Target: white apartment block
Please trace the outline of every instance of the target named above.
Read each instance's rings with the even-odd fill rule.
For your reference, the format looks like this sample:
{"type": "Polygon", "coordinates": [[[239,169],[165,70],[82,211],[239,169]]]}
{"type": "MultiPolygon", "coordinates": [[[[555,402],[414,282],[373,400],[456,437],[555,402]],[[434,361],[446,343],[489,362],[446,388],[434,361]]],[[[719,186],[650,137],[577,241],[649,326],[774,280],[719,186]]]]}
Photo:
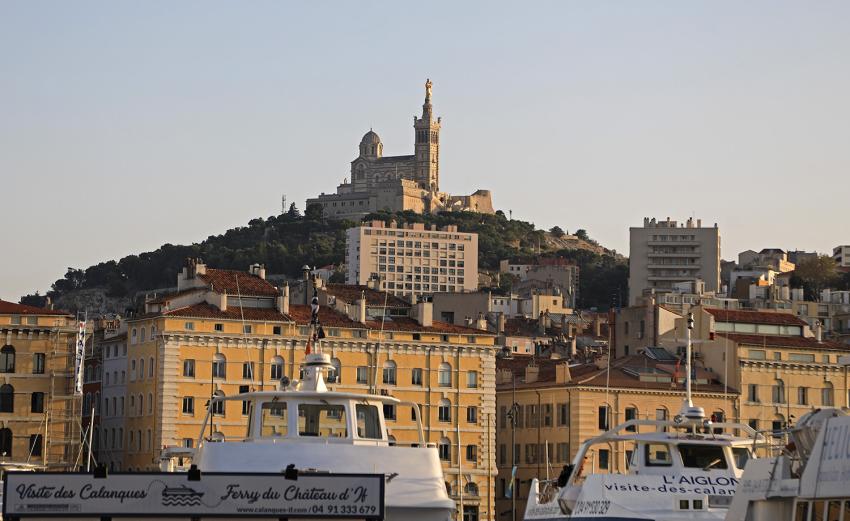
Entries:
{"type": "Polygon", "coordinates": [[[629,299],[630,305],[635,305],[646,292],[654,291],[656,293],[672,291],[676,283],[704,281],[704,292],[716,293],[720,292],[720,235],[716,224],[712,227],[702,227],[701,220],[688,219],[685,223],[680,224],[668,218],[664,221],[645,218],[643,227],[630,227],[630,252],[629,299]]]}
{"type": "Polygon", "coordinates": [[[836,262],[837,266],[841,268],[850,268],[850,245],[842,245],[840,246],[836,246],[833,250],[833,258],[836,262]]]}
{"type": "Polygon", "coordinates": [[[448,226],[438,230],[434,225],[427,229],[423,223],[416,223],[397,226],[392,221],[388,227],[381,221],[374,221],[370,224],[348,229],[346,245],[346,284],[366,285],[370,279],[380,279],[380,288],[394,295],[411,297],[438,292],[472,292],[477,290],[478,274],[478,234],[457,232],[457,226],[448,226]]]}

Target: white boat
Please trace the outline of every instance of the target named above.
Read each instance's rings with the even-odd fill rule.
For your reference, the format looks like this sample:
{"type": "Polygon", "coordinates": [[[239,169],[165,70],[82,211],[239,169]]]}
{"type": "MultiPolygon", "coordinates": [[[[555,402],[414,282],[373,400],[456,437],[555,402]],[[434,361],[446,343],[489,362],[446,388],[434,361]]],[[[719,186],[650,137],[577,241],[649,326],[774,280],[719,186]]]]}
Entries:
{"type": "Polygon", "coordinates": [[[726,521],[822,521],[850,521],[850,414],[845,410],[829,408],[816,410],[803,416],[789,433],[792,441],[779,456],[751,461],[747,466],[736,494],[726,517],[726,521]]]}
{"type": "MultiPolygon", "coordinates": [[[[302,381],[281,380],[281,390],[245,393],[211,400],[196,450],[186,449],[171,451],[170,455],[183,458],[183,466],[189,459],[202,472],[282,473],[291,466],[302,471],[324,472],[338,474],[385,474],[384,499],[385,519],[392,521],[448,521],[456,511],[456,504],[448,495],[436,445],[427,443],[424,437],[418,405],[388,396],[328,391],[325,382],[325,372],[334,368],[328,355],[320,352],[318,335],[313,334],[315,352],[307,354],[302,370],[302,381]],[[250,403],[248,426],[244,437],[233,441],[205,436],[213,411],[226,400],[250,403]],[[418,443],[404,446],[390,442],[384,418],[384,405],[409,406],[416,412],[418,443]]],[[[314,298],[314,318],[319,306],[314,298]]]]}
{"type": "Polygon", "coordinates": [[[689,316],[686,395],[681,411],[672,421],[648,420],[631,420],[581,444],[571,465],[566,466],[558,480],[550,481],[533,480],[525,512],[525,521],[563,520],[584,521],[648,521],[723,520],[747,461],[754,457],[754,447],[767,441],[747,425],[737,423],[713,422],[706,418],[702,408],[694,406],[691,399],[690,334],[693,319],[689,316]],[[592,447],[619,443],[633,447],[631,459],[623,473],[588,473],[585,463],[592,447]],[[654,432],[638,432],[641,426],[654,432]],[[729,433],[735,431],[742,432],[741,437],[729,433]]]}

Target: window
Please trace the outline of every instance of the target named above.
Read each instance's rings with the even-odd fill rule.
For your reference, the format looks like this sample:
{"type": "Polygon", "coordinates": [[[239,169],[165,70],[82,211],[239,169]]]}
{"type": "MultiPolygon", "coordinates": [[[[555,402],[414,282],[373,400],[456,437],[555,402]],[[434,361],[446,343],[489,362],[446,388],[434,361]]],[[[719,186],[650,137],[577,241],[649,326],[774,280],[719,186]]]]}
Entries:
{"type": "Polygon", "coordinates": [[[567,403],[558,404],[558,416],[557,420],[558,422],[558,426],[567,426],[569,423],[569,407],[567,403]]]}
{"type": "MultiPolygon", "coordinates": [[[[225,415],[225,404],[224,400],[220,400],[212,403],[212,407],[211,407],[213,415],[225,415]]],[[[225,394],[219,390],[214,392],[214,398],[224,398],[225,394]]]]}
{"type": "Polygon", "coordinates": [[[470,423],[477,423],[477,408],[473,406],[469,406],[471,407],[467,407],[467,422],[470,423]]]}
{"type": "Polygon", "coordinates": [[[44,353],[33,353],[33,363],[32,374],[44,374],[45,370],[45,363],[46,359],[44,353]]]}
{"type": "Polygon", "coordinates": [[[609,407],[606,405],[598,407],[598,428],[605,431],[609,430],[609,418],[610,414],[609,407]]]}
{"type": "Polygon", "coordinates": [[[214,326],[214,331],[219,332],[223,332],[224,330],[223,324],[221,323],[215,323],[214,326]]]}
{"type": "Polygon", "coordinates": [[[4,345],[0,350],[0,373],[14,373],[15,369],[15,348],[10,345],[4,345]]]}
{"type": "Polygon", "coordinates": [[[31,396],[31,412],[36,413],[44,413],[44,392],[33,392],[31,396]]]}
{"type": "Polygon", "coordinates": [[[29,453],[33,456],[42,456],[43,438],[41,434],[34,434],[30,435],[29,442],[29,453]]]}
{"type": "Polygon", "coordinates": [[[328,383],[341,383],[341,361],[337,358],[333,358],[331,361],[332,368],[328,371],[327,375],[327,379],[328,383]]]}
{"type": "Polygon", "coordinates": [[[808,387],[798,387],[797,400],[799,405],[808,405],[808,387]]]}
{"type": "Polygon", "coordinates": [[[14,387],[8,384],[3,384],[5,385],[0,386],[0,413],[10,413],[14,412],[14,387]]]}
{"type": "Polygon", "coordinates": [[[359,384],[368,384],[368,367],[364,366],[358,366],[356,370],[356,382],[359,384]]]}
{"type": "Polygon", "coordinates": [[[286,402],[279,402],[274,401],[270,402],[264,402],[261,407],[261,436],[266,437],[277,437],[286,436],[288,432],[288,427],[287,406],[286,402]]]}
{"type": "Polygon", "coordinates": [[[748,384],[748,402],[759,403],[758,390],[758,384],[748,384]]]}
{"type": "Polygon", "coordinates": [[[413,368],[411,374],[411,385],[422,386],[423,384],[423,370],[420,368],[413,368]]]}
{"type": "Polygon", "coordinates": [[[526,464],[533,464],[537,462],[537,448],[538,448],[536,444],[525,444],[525,460],[526,464]]]}
{"type": "Polygon", "coordinates": [[[275,380],[279,380],[283,377],[284,371],[284,362],[283,358],[279,356],[274,356],[271,362],[271,379],[275,380]]]}
{"type": "Polygon", "coordinates": [[[645,456],[645,464],[648,466],[672,466],[672,459],[668,445],[661,443],[648,443],[644,446],[645,456]]]}
{"type": "Polygon", "coordinates": [[[478,375],[477,371],[467,371],[467,388],[478,388],[478,375]]]}
{"type": "Polygon", "coordinates": [[[746,447],[732,447],[733,461],[736,468],[743,470],[748,460],[750,459],[751,455],[750,449],[746,447]]]}
{"type": "Polygon", "coordinates": [[[384,384],[391,385],[396,385],[396,363],[390,360],[384,363],[383,368],[383,376],[382,380],[384,384]]]}
{"type": "Polygon", "coordinates": [[[372,439],[382,439],[382,434],[378,414],[378,409],[375,405],[361,404],[356,404],[356,415],[357,435],[359,438],[372,439]]]}
{"type": "Polygon", "coordinates": [[[439,458],[444,461],[451,462],[451,446],[450,441],[446,438],[441,438],[438,445],[439,458]]]}
{"type": "Polygon", "coordinates": [[[195,359],[185,359],[183,362],[183,376],[193,378],[195,377],[195,359]]]}
{"type": "MultiPolygon", "coordinates": [[[[627,407],[625,410],[625,420],[627,421],[636,420],[638,417],[638,412],[637,408],[633,407],[627,407]]],[[[636,426],[632,425],[634,426],[629,426],[626,430],[630,432],[636,432],[636,426]]]]}
{"type": "Polygon", "coordinates": [[[182,414],[193,415],[194,413],[194,397],[188,396],[184,396],[182,402],[182,414]]]}
{"type": "Polygon", "coordinates": [[[608,470],[610,462],[610,451],[607,449],[599,449],[598,453],[599,459],[599,468],[603,470],[608,470]]]}
{"type": "Polygon", "coordinates": [[[252,332],[252,325],[248,324],[244,324],[246,325],[243,325],[243,334],[251,334],[252,332]]]}
{"type": "Polygon", "coordinates": [[[332,437],[347,437],[347,424],[345,416],[345,407],[341,405],[303,403],[298,405],[298,436],[321,437],[329,438],[332,437]]]}
{"type": "Polygon", "coordinates": [[[225,356],[220,353],[216,353],[214,356],[212,366],[212,376],[215,378],[226,378],[226,360],[225,356]]]}
{"type": "Polygon", "coordinates": [[[396,414],[396,406],[393,404],[389,404],[385,403],[383,406],[384,418],[387,420],[394,421],[397,419],[396,414]]]}
{"type": "Polygon", "coordinates": [[[722,446],[689,444],[679,444],[678,449],[685,467],[707,469],[727,469],[727,464],[722,446]]]}
{"type": "Polygon", "coordinates": [[[557,453],[556,454],[556,461],[561,462],[569,462],[569,447],[568,443],[564,442],[559,442],[556,446],[557,453]]]}
{"type": "Polygon", "coordinates": [[[145,376],[145,359],[140,357],[139,362],[139,379],[143,380],[145,376]]]}
{"type": "Polygon", "coordinates": [[[466,450],[466,460],[472,462],[476,462],[477,460],[477,446],[475,445],[467,445],[466,450]]]}
{"type": "Polygon", "coordinates": [[[245,362],[242,366],[242,378],[245,379],[253,380],[254,368],[254,362],[245,362]]]}
{"type": "Polygon", "coordinates": [[[191,331],[194,330],[194,322],[185,322],[184,325],[184,329],[187,330],[191,331]]]}
{"type": "Polygon", "coordinates": [[[131,381],[135,381],[136,377],[136,369],[137,363],[135,359],[132,359],[131,362],[130,379],[131,381]]]}
{"type": "Polygon", "coordinates": [[[447,363],[441,363],[438,370],[438,385],[442,387],[449,387],[452,385],[451,370],[451,366],[447,363]]]}
{"type": "Polygon", "coordinates": [[[552,418],[553,408],[552,404],[542,404],[541,408],[542,420],[542,427],[552,427],[552,418]]]}
{"type": "Polygon", "coordinates": [[[12,432],[9,428],[0,429],[0,454],[8,458],[12,456],[13,437],[12,432]]]}
{"type": "Polygon", "coordinates": [[[824,382],[825,387],[821,391],[822,397],[821,395],[822,406],[834,406],[834,389],[832,383],[828,382],[824,382]]]}
{"type": "Polygon", "coordinates": [[[440,422],[451,422],[451,404],[447,399],[443,399],[439,402],[438,411],[438,417],[440,422]]]}
{"type": "Polygon", "coordinates": [[[138,415],[140,416],[144,414],[144,397],[141,393],[138,396],[138,415]]]}
{"type": "Polygon", "coordinates": [[[785,403],[785,390],[784,381],[777,379],[772,387],[772,399],[773,403],[785,403]]]}
{"type": "Polygon", "coordinates": [[[150,356],[149,361],[149,370],[148,368],[149,373],[148,376],[152,378],[154,375],[154,358],[150,356]]]}
{"type": "MultiPolygon", "coordinates": [[[[250,415],[251,402],[250,400],[242,400],[242,415],[250,415]]],[[[244,394],[250,392],[250,387],[247,385],[239,385],[239,393],[244,394]]]]}

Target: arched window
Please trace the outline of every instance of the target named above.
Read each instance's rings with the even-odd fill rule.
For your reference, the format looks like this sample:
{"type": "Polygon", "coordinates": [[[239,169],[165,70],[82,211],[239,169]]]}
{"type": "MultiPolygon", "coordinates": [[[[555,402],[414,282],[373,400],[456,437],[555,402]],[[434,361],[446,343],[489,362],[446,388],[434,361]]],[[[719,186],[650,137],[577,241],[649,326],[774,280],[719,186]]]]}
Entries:
{"type": "Polygon", "coordinates": [[[152,393],[149,393],[148,396],[148,414],[152,414],[153,412],[153,404],[152,393]]]}
{"type": "Polygon", "coordinates": [[[140,342],[145,342],[146,340],[146,331],[145,327],[141,327],[140,332],[140,342]]]}
{"type": "Polygon", "coordinates": [[[396,385],[397,381],[396,375],[397,371],[397,367],[395,362],[391,360],[386,360],[383,365],[382,380],[384,384],[391,385],[396,385]]]}
{"type": "Polygon", "coordinates": [[[148,376],[152,378],[154,376],[154,372],[155,366],[153,357],[149,357],[149,372],[148,376]]]}
{"type": "Polygon", "coordinates": [[[139,362],[139,379],[142,380],[145,378],[145,359],[140,357],[139,362]]]}
{"type": "Polygon", "coordinates": [[[84,395],[83,404],[83,410],[82,412],[83,416],[89,416],[91,412],[90,413],[91,405],[91,393],[87,393],[84,395]]]}
{"type": "Polygon", "coordinates": [[[218,378],[226,378],[226,357],[220,353],[216,353],[213,358],[212,369],[213,377],[218,378]]]}
{"type": "Polygon", "coordinates": [[[124,433],[123,428],[119,428],[118,431],[118,445],[119,449],[124,447],[124,433]]]}
{"type": "Polygon", "coordinates": [[[451,443],[448,438],[443,437],[439,440],[438,447],[439,458],[444,461],[451,462],[451,443]]]}
{"type": "Polygon", "coordinates": [[[824,387],[822,390],[822,406],[834,406],[834,388],[832,382],[824,382],[824,387]]]}
{"type": "Polygon", "coordinates": [[[444,387],[451,387],[452,383],[451,366],[446,362],[440,364],[438,371],[438,382],[439,386],[444,387]]]}
{"type": "MultiPolygon", "coordinates": [[[[225,401],[218,401],[213,403],[212,410],[212,414],[223,415],[225,414],[225,401]]],[[[220,397],[222,398],[226,396],[223,391],[219,390],[214,392],[214,397],[220,397]]]]}
{"type": "Polygon", "coordinates": [[[10,413],[14,412],[14,390],[13,385],[5,384],[0,387],[0,413],[10,413]]]}
{"type": "Polygon", "coordinates": [[[12,432],[9,428],[2,428],[0,431],[0,455],[8,458],[12,456],[13,437],[12,432]]]}
{"type": "Polygon", "coordinates": [[[280,356],[274,356],[271,361],[271,380],[279,380],[283,377],[284,373],[284,359],[280,356]]]}
{"type": "Polygon", "coordinates": [[[779,404],[786,403],[785,395],[785,386],[783,380],[777,379],[772,387],[772,401],[779,404]]]}
{"type": "Polygon", "coordinates": [[[93,406],[95,411],[95,414],[100,414],[100,392],[96,391],[94,395],[94,402],[93,406]]]}
{"type": "MultiPolygon", "coordinates": [[[[639,417],[639,413],[638,409],[636,405],[632,405],[625,408],[625,421],[637,420],[639,417]]],[[[636,432],[637,429],[636,426],[629,426],[626,430],[630,432],[636,432]]]]}
{"type": "Polygon", "coordinates": [[[115,398],[113,395],[112,400],[112,414],[114,415],[118,415],[117,402],[116,396],[115,398]]]}
{"type": "Polygon", "coordinates": [[[138,396],[138,415],[140,416],[144,414],[144,398],[143,394],[140,393],[138,396]]]}
{"type": "Polygon", "coordinates": [[[109,386],[110,384],[110,376],[109,372],[106,372],[105,375],[105,380],[104,384],[105,386],[109,386]]]}
{"type": "Polygon", "coordinates": [[[479,490],[477,484],[473,482],[470,482],[465,485],[464,490],[465,495],[472,496],[478,496],[479,490]]]}
{"type": "Polygon", "coordinates": [[[0,373],[13,373],[15,370],[15,348],[10,345],[4,345],[0,350],[0,373]]]}
{"type": "Polygon", "coordinates": [[[338,358],[334,358],[330,361],[334,368],[328,371],[328,383],[341,383],[341,362],[338,358]]]}
{"type": "Polygon", "coordinates": [[[443,399],[439,401],[438,412],[438,417],[440,422],[451,422],[451,403],[448,399],[443,399]]]}
{"type": "Polygon", "coordinates": [[[140,452],[142,451],[142,442],[143,444],[142,436],[142,432],[140,429],[136,431],[137,439],[137,451],[140,452]]]}

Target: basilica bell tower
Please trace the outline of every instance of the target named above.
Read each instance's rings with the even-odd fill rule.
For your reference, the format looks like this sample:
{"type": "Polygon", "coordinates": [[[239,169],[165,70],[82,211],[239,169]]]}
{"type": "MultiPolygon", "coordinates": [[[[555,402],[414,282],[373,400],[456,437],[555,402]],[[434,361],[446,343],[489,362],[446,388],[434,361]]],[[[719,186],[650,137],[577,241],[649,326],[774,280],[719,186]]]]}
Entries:
{"type": "Polygon", "coordinates": [[[439,137],[441,118],[433,118],[431,99],[432,89],[432,83],[429,78],[425,84],[425,98],[421,118],[414,117],[415,141],[415,167],[414,178],[422,188],[435,192],[439,191],[439,137]]]}

